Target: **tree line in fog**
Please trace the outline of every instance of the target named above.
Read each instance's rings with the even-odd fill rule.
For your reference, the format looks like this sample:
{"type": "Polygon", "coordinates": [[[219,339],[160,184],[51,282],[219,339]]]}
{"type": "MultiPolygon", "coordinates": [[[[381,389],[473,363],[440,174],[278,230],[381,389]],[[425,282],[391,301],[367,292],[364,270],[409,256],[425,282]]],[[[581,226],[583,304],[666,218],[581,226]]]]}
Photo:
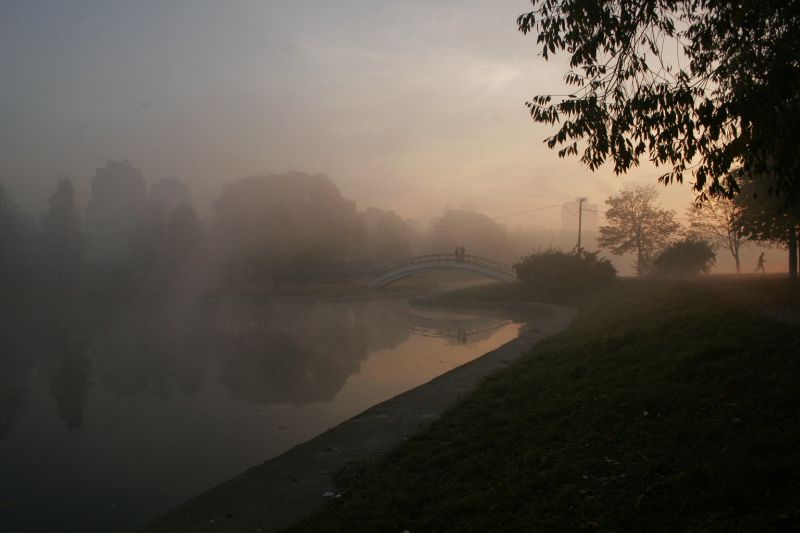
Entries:
{"type": "Polygon", "coordinates": [[[78,205],[72,179],[62,178],[38,217],[20,212],[0,183],[0,283],[7,285],[40,284],[80,285],[93,284],[183,283],[192,278],[205,283],[306,281],[347,276],[363,276],[392,261],[423,253],[451,253],[456,246],[464,246],[468,252],[511,262],[538,245],[558,243],[558,232],[543,232],[537,238],[521,230],[511,231],[480,213],[464,209],[446,209],[441,216],[423,223],[404,219],[395,212],[371,207],[359,210],[327,175],[291,172],[238,179],[223,186],[214,202],[211,219],[202,221],[196,213],[189,187],[176,177],[164,178],[148,186],[140,171],[127,161],[111,161],[96,171],[86,207],[78,205]]]}

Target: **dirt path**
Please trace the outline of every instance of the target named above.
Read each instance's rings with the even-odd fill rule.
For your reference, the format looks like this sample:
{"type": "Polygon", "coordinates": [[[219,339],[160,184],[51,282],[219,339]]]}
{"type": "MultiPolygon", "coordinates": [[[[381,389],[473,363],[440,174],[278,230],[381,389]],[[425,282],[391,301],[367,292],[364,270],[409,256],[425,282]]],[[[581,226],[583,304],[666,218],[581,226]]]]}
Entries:
{"type": "Polygon", "coordinates": [[[144,530],[154,532],[265,532],[283,529],[320,510],[329,498],[335,498],[337,493],[334,474],[350,464],[385,453],[438,418],[445,410],[471,391],[487,376],[528,352],[532,345],[544,338],[566,328],[575,316],[575,309],[542,304],[532,304],[531,310],[541,316],[524,329],[518,338],[483,356],[442,375],[427,383],[375,406],[277,457],[252,468],[156,519],[144,530]]]}

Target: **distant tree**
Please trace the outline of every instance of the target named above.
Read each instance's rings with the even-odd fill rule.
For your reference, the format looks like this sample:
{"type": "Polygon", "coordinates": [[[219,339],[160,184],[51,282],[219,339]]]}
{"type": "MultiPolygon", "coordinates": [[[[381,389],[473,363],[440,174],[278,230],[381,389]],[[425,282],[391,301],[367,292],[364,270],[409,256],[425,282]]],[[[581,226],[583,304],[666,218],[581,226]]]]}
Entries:
{"type": "Polygon", "coordinates": [[[192,255],[197,249],[200,243],[202,236],[202,229],[198,218],[192,206],[187,204],[181,204],[174,210],[169,219],[167,226],[167,247],[180,258],[186,258],[192,255]]]}
{"type": "Polygon", "coordinates": [[[21,240],[21,225],[17,211],[2,185],[0,183],[0,285],[11,284],[19,277],[24,259],[20,255],[22,251],[21,240]]]}
{"type": "Polygon", "coordinates": [[[558,300],[566,297],[583,294],[598,290],[611,284],[616,278],[616,271],[608,259],[598,257],[598,253],[582,251],[577,254],[573,252],[564,252],[558,249],[551,249],[530,254],[514,265],[515,269],[520,280],[544,298],[558,300]]]}
{"type": "Polygon", "coordinates": [[[146,245],[150,236],[141,234],[147,229],[147,204],[146,195],[147,185],[140,169],[136,168],[127,160],[119,161],[109,160],[104,167],[97,168],[91,183],[91,191],[86,211],[87,228],[91,237],[89,251],[90,260],[126,277],[136,274],[143,275],[147,263],[148,251],[146,245]]]}
{"type": "Polygon", "coordinates": [[[428,234],[428,251],[432,253],[453,253],[456,246],[464,246],[467,254],[484,256],[501,260],[513,260],[513,247],[506,228],[484,214],[464,209],[447,209],[443,216],[433,219],[430,224],[432,228],[428,234]]]}
{"type": "Polygon", "coordinates": [[[569,95],[539,95],[528,104],[532,118],[538,123],[559,124],[557,132],[546,141],[550,148],[560,147],[559,156],[581,154],[581,160],[593,170],[610,158],[618,174],[634,168],[644,156],[657,165],[666,165],[670,169],[658,179],[663,182],[682,181],[691,168],[695,190],[716,193],[736,191],[739,179],[756,179],[785,200],[785,205],[797,204],[800,194],[800,61],[800,0],[614,0],[602,1],[570,0],[532,0],[534,10],[518,17],[519,31],[535,33],[543,58],[559,52],[568,53],[570,69],[565,78],[569,95]],[[741,167],[743,174],[731,172],[741,167]]]}
{"type": "Polygon", "coordinates": [[[48,378],[50,391],[57,404],[58,412],[69,430],[79,430],[83,423],[83,414],[87,404],[89,388],[92,384],[92,368],[85,340],[78,336],[67,334],[63,341],[62,353],[58,354],[51,363],[54,367],[49,370],[48,378]]]}
{"type": "Polygon", "coordinates": [[[336,185],[325,175],[290,172],[284,174],[252,177],[238,180],[225,186],[220,197],[215,202],[217,236],[228,257],[230,266],[260,278],[271,277],[277,283],[290,273],[296,278],[325,276],[339,272],[363,237],[363,230],[355,209],[355,203],[344,198],[336,185]]]}
{"type": "Polygon", "coordinates": [[[56,190],[50,197],[47,209],[42,216],[41,222],[43,235],[43,257],[52,276],[58,282],[74,281],[79,271],[84,251],[84,238],[81,227],[81,222],[75,200],[74,190],[71,180],[63,177],[58,183],[56,190]]]}
{"type": "Polygon", "coordinates": [[[740,274],[740,249],[749,243],[750,237],[745,231],[743,219],[744,210],[741,204],[723,196],[715,196],[700,204],[696,203],[688,208],[687,213],[690,225],[689,230],[689,235],[696,238],[705,240],[717,247],[727,250],[735,260],[736,272],[740,274]]]}
{"type": "Polygon", "coordinates": [[[138,271],[141,278],[146,278],[152,281],[166,281],[178,275],[188,267],[193,259],[197,259],[203,239],[203,231],[199,220],[192,206],[184,203],[177,206],[170,212],[158,204],[150,207],[146,221],[133,234],[130,242],[132,258],[128,265],[138,271]]]}
{"type": "Polygon", "coordinates": [[[606,201],[609,207],[605,214],[607,224],[599,228],[598,242],[601,247],[609,249],[615,256],[631,252],[636,254],[635,268],[638,275],[643,275],[650,266],[654,256],[663,249],[680,229],[680,225],[674,220],[675,211],[660,208],[656,203],[658,194],[654,186],[630,184],[622,189],[619,194],[610,196],[606,201]]]}
{"type": "Polygon", "coordinates": [[[364,229],[364,242],[355,252],[354,261],[362,271],[370,271],[380,267],[384,264],[410,256],[412,252],[409,228],[403,219],[393,211],[385,211],[371,207],[358,214],[364,229]]]}
{"type": "Polygon", "coordinates": [[[689,237],[669,245],[656,256],[653,262],[653,271],[656,275],[669,276],[693,276],[703,273],[708,273],[716,261],[716,254],[711,243],[707,241],[689,237]]]}

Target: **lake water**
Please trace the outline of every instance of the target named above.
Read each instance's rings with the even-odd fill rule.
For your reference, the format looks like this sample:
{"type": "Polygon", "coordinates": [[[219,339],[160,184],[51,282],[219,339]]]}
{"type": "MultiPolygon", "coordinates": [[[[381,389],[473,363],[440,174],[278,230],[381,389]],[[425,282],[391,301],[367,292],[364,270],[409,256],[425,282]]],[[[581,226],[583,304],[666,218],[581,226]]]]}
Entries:
{"type": "Polygon", "coordinates": [[[458,312],[415,308],[396,300],[356,303],[151,303],[92,305],[80,304],[36,305],[0,309],[0,531],[128,531],[197,494],[332,427],[371,406],[425,382],[516,337],[521,323],[482,311],[458,312]]]}

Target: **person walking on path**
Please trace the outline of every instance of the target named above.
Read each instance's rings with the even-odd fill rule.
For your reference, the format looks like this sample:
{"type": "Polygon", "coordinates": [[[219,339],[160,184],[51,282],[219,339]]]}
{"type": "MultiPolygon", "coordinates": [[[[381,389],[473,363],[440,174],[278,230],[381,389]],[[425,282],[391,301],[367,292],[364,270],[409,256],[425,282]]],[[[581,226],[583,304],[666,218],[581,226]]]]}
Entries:
{"type": "Polygon", "coordinates": [[[457,245],[454,252],[455,258],[456,263],[460,262],[460,249],[457,245]]]}
{"type": "Polygon", "coordinates": [[[460,248],[460,262],[463,263],[465,262],[465,249],[462,245],[460,248]]]}
{"type": "Polygon", "coordinates": [[[762,252],[759,257],[757,266],[755,270],[755,272],[762,271],[760,272],[765,273],[765,266],[764,252],[762,252]]]}

